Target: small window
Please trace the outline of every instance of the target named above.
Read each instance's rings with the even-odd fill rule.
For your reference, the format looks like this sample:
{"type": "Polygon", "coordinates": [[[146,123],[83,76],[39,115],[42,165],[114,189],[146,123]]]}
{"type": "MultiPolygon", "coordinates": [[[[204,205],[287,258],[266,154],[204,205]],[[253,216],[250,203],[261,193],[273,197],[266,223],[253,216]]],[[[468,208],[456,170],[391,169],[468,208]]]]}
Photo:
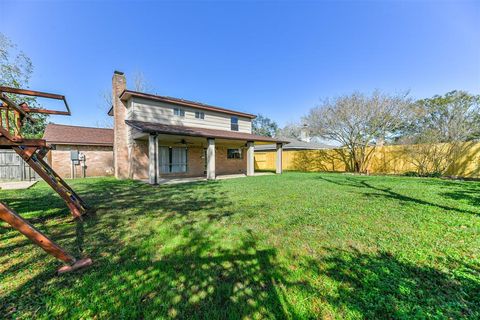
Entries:
{"type": "Polygon", "coordinates": [[[236,117],[231,117],[231,130],[234,131],[238,131],[239,129],[238,122],[238,118],[236,117]]]}
{"type": "Polygon", "coordinates": [[[185,110],[184,110],[180,108],[174,108],[174,115],[177,116],[181,117],[185,117],[185,110]]]}
{"type": "Polygon", "coordinates": [[[204,119],[205,117],[205,116],[204,112],[202,112],[196,111],[195,114],[195,118],[200,119],[204,119]]]}
{"type": "Polygon", "coordinates": [[[241,149],[237,148],[239,149],[227,149],[227,159],[242,159],[242,149],[241,149]]]}

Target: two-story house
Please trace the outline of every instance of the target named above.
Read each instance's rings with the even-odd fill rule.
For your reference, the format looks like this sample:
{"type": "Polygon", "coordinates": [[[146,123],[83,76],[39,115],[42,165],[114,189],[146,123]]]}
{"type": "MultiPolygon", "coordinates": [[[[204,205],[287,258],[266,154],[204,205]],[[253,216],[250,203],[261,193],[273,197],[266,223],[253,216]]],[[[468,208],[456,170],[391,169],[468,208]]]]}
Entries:
{"type": "Polygon", "coordinates": [[[120,178],[148,179],[151,184],[157,184],[161,178],[176,177],[198,177],[205,176],[209,179],[214,179],[219,175],[235,174],[242,173],[248,175],[254,175],[254,145],[275,143],[277,151],[277,173],[281,173],[282,146],[286,141],[252,134],[252,122],[254,115],[186,100],[137,92],[126,89],[126,78],[122,72],[115,71],[113,77],[113,104],[109,114],[114,117],[114,161],[115,177],[120,178]]]}

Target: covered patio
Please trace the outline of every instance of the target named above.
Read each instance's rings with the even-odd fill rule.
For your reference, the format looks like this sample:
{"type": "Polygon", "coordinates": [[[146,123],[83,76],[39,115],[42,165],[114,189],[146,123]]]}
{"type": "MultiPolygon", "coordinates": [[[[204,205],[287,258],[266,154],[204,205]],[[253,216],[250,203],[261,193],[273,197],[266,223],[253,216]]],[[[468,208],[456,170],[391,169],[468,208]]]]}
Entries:
{"type": "Polygon", "coordinates": [[[132,138],[136,141],[142,141],[148,144],[148,182],[153,185],[181,178],[205,178],[210,180],[217,179],[222,176],[235,175],[253,176],[255,172],[254,157],[254,145],[276,143],[276,174],[282,174],[282,156],[283,144],[289,142],[281,140],[242,132],[217,130],[205,128],[195,128],[176,125],[168,125],[130,120],[125,121],[132,129],[132,138]]]}
{"type": "MultiPolygon", "coordinates": [[[[173,177],[174,178],[160,178],[158,181],[158,185],[170,185],[184,183],[189,183],[202,181],[206,181],[209,180],[205,177],[181,177],[177,178],[173,177]]],[[[217,175],[215,179],[218,180],[227,180],[231,179],[244,178],[248,176],[244,174],[230,174],[228,175],[217,175]]],[[[257,172],[253,174],[255,175],[253,176],[263,176],[272,175],[275,173],[269,172],[257,172]]],[[[150,182],[148,180],[144,180],[145,184],[150,182]]]]}

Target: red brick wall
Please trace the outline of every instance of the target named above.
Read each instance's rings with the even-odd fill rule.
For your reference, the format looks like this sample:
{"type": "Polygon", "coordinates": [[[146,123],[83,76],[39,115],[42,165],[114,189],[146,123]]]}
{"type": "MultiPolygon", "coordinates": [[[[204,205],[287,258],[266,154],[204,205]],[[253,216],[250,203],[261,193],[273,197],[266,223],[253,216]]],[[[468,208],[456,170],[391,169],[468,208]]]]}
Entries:
{"type": "MultiPolygon", "coordinates": [[[[247,161],[246,158],[246,150],[243,150],[243,159],[227,159],[227,147],[220,147],[216,146],[216,175],[245,173],[247,161]]],[[[204,171],[204,147],[188,147],[188,172],[184,173],[161,174],[161,177],[194,177],[205,176],[204,171]]],[[[148,179],[148,168],[149,164],[148,155],[148,141],[136,141],[133,149],[132,166],[134,179],[148,179]]]]}
{"type": "Polygon", "coordinates": [[[114,160],[115,176],[118,178],[129,178],[131,171],[129,171],[130,167],[128,151],[128,129],[125,123],[127,109],[119,97],[122,92],[126,89],[126,79],[124,75],[116,72],[113,76],[112,81],[112,99],[114,116],[114,160]]]}
{"type": "MultiPolygon", "coordinates": [[[[60,145],[57,145],[55,150],[50,151],[47,156],[47,160],[55,171],[63,178],[71,178],[71,151],[75,149],[86,156],[86,177],[103,176],[109,176],[114,174],[113,161],[113,147],[97,146],[60,145]]],[[[82,169],[81,165],[75,165],[75,174],[78,178],[82,177],[82,169]]]]}
{"type": "Polygon", "coordinates": [[[246,153],[246,149],[242,149],[242,153],[243,159],[227,159],[227,147],[216,147],[216,175],[235,174],[246,173],[247,163],[246,153]]]}
{"type": "Polygon", "coordinates": [[[149,169],[148,146],[148,141],[141,140],[137,140],[133,142],[132,151],[132,155],[130,163],[132,175],[133,179],[148,179],[149,169]]]}

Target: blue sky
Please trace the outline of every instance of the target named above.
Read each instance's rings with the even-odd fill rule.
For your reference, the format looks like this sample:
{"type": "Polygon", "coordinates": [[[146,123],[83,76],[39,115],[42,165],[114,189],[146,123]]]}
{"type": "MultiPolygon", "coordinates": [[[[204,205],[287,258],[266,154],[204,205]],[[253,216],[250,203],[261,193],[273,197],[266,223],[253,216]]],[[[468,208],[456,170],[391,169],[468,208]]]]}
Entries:
{"type": "Polygon", "coordinates": [[[29,87],[36,90],[49,91],[66,95],[73,111],[73,117],[53,117],[52,122],[96,126],[105,123],[101,94],[110,89],[112,73],[116,69],[126,72],[128,83],[133,85],[133,76],[140,71],[158,94],[184,98],[252,113],[261,113],[275,120],[281,125],[298,119],[325,98],[356,91],[369,92],[378,89],[392,93],[408,90],[413,98],[427,97],[456,89],[461,89],[480,94],[480,2],[413,2],[374,1],[366,2],[253,2],[109,2],[44,2],[4,1],[0,2],[2,19],[0,30],[30,56],[36,68],[29,87]]]}

